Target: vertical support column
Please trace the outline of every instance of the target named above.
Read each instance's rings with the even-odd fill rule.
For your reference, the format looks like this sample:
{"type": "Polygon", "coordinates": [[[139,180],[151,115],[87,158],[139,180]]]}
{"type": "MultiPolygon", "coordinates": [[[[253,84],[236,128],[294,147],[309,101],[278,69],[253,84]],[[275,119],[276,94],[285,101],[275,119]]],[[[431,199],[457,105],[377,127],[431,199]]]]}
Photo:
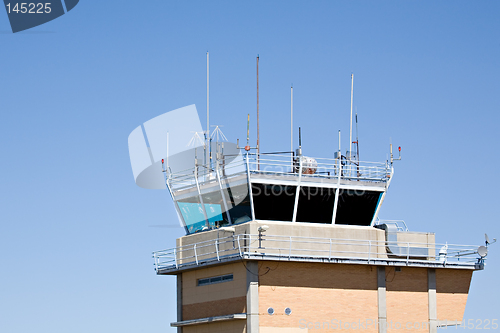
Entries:
{"type": "Polygon", "coordinates": [[[332,216],[332,220],[331,224],[335,224],[336,222],[336,217],[338,204],[339,194],[339,186],[340,181],[339,181],[337,186],[338,186],[335,191],[334,208],[332,216]]]}
{"type": "Polygon", "coordinates": [[[383,204],[387,191],[393,178],[394,173],[394,169],[395,168],[391,167],[391,171],[389,175],[389,179],[386,184],[385,187],[385,189],[382,195],[379,199],[376,209],[371,222],[370,226],[374,226],[376,221],[378,217],[379,212],[382,204],[383,204]]]}
{"type": "Polygon", "coordinates": [[[429,321],[429,333],[437,333],[437,308],[436,285],[436,273],[435,269],[428,269],[428,299],[429,321]]]}
{"type": "Polygon", "coordinates": [[[298,155],[299,161],[299,173],[296,191],[294,205],[293,213],[292,218],[292,222],[296,222],[297,211],[299,202],[299,199],[301,187],[302,167],[303,165],[302,160],[303,162],[302,155],[298,155]]]}
{"type": "MultiPolygon", "coordinates": [[[[177,274],[177,322],[179,322],[183,320],[182,315],[182,307],[183,303],[182,296],[182,273],[178,273],[180,274],[177,274]]],[[[183,330],[182,327],[177,327],[177,331],[178,333],[182,333],[183,330]]]]}
{"type": "Polygon", "coordinates": [[[195,180],[198,193],[198,195],[202,209],[205,219],[206,227],[209,228],[210,226],[208,216],[206,210],[201,193],[201,191],[198,180],[198,176],[197,167],[195,167],[195,180]]]}
{"type": "Polygon", "coordinates": [[[337,187],[335,193],[334,208],[332,216],[332,220],[331,224],[335,224],[336,223],[336,219],[338,204],[339,195],[340,187],[340,182],[342,174],[342,165],[341,144],[341,133],[339,129],[339,148],[338,150],[335,164],[338,165],[337,174],[338,179],[337,183],[337,187]]]}
{"type": "Polygon", "coordinates": [[[253,261],[246,261],[247,273],[247,295],[246,299],[247,317],[247,333],[259,333],[259,305],[258,282],[258,263],[253,261]]]}
{"type": "Polygon", "coordinates": [[[377,266],[377,283],[378,287],[377,291],[378,305],[378,333],[387,333],[387,317],[386,294],[386,283],[385,266],[377,266]]]}
{"type": "MultiPolygon", "coordinates": [[[[232,222],[229,211],[229,208],[227,204],[227,200],[225,194],[223,190],[221,179],[219,172],[219,164],[217,160],[216,163],[216,173],[218,184],[219,184],[219,188],[223,202],[224,207],[227,218],[230,225],[232,224],[232,222]]],[[[231,201],[230,204],[232,207],[231,201]]]]}
{"type": "Polygon", "coordinates": [[[255,211],[253,199],[253,195],[252,184],[250,174],[249,155],[247,151],[245,158],[246,162],[245,164],[246,166],[247,178],[249,195],[250,201],[251,213],[252,217],[252,221],[255,221],[255,211]]]}

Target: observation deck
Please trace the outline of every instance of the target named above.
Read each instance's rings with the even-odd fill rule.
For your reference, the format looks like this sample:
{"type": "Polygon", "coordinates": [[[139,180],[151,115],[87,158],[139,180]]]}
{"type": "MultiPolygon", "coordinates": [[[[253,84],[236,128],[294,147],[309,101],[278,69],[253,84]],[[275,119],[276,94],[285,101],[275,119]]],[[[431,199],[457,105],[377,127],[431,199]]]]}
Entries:
{"type": "Polygon", "coordinates": [[[221,226],[238,224],[255,220],[359,225],[366,226],[373,225],[393,174],[393,169],[390,163],[357,162],[338,159],[314,158],[314,170],[309,164],[311,159],[307,160],[301,156],[297,157],[281,154],[247,154],[229,155],[216,154],[217,158],[209,165],[197,165],[193,168],[173,173],[165,171],[166,183],[174,202],[187,234],[214,229],[221,226]]]}

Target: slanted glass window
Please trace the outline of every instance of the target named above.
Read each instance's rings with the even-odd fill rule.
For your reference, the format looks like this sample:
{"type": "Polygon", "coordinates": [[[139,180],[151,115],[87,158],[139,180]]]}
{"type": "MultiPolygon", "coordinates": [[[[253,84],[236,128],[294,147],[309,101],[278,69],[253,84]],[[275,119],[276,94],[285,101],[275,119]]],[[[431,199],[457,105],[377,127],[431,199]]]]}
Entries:
{"type": "MultiPolygon", "coordinates": [[[[193,233],[201,230],[206,226],[206,222],[205,213],[203,208],[200,202],[198,194],[178,201],[177,204],[181,213],[185,225],[189,233],[193,233]]],[[[207,206],[204,207],[207,209],[207,206]]]]}
{"type": "Polygon", "coordinates": [[[197,286],[202,286],[206,285],[219,283],[233,281],[233,274],[227,274],[225,275],[207,278],[199,279],[197,281],[197,286]]]}
{"type": "Polygon", "coordinates": [[[251,211],[248,184],[227,187],[222,190],[218,189],[214,191],[213,188],[201,193],[201,198],[203,201],[203,206],[200,200],[200,196],[195,192],[193,196],[176,199],[177,203],[179,209],[188,234],[199,232],[205,230],[210,230],[222,226],[230,224],[237,224],[247,222],[251,220],[251,211]]]}
{"type": "Polygon", "coordinates": [[[325,223],[331,224],[335,199],[335,188],[313,187],[302,186],[300,190],[296,222],[325,223]]]}
{"type": "Polygon", "coordinates": [[[252,220],[251,216],[252,216],[250,203],[249,188],[247,183],[243,185],[231,186],[231,187],[224,189],[225,195],[230,198],[229,214],[231,218],[233,224],[238,224],[247,222],[252,220]]]}
{"type": "Polygon", "coordinates": [[[339,193],[338,208],[337,206],[336,224],[369,226],[372,220],[382,192],[358,190],[350,190],[344,189],[339,193]]]}
{"type": "Polygon", "coordinates": [[[203,193],[202,196],[203,202],[205,206],[205,209],[209,223],[210,228],[213,228],[213,226],[221,226],[229,223],[226,210],[227,204],[227,200],[225,204],[220,190],[216,190],[208,193],[203,193]]]}
{"type": "Polygon", "coordinates": [[[275,184],[262,184],[254,183],[252,186],[252,193],[256,219],[264,220],[285,221],[292,221],[296,192],[296,186],[290,186],[275,184]]]}

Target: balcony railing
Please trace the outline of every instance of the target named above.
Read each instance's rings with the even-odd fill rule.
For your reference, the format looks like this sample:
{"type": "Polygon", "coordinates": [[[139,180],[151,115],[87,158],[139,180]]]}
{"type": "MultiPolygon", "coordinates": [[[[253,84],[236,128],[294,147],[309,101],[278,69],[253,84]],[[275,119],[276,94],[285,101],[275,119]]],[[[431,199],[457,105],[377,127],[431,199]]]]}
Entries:
{"type": "Polygon", "coordinates": [[[482,269],[485,260],[477,254],[477,246],[449,244],[437,244],[406,242],[394,242],[367,240],[326,238],[270,235],[262,234],[241,234],[232,236],[218,238],[153,253],[157,273],[166,273],[201,265],[214,264],[219,262],[246,259],[323,262],[343,262],[367,264],[439,267],[452,267],[476,269],[482,269]],[[390,248],[399,248],[398,253],[391,253],[390,248]]]}
{"type": "MultiPolygon", "coordinates": [[[[314,158],[317,164],[316,171],[312,174],[307,174],[303,173],[301,177],[310,177],[328,179],[337,179],[339,174],[341,179],[348,180],[358,180],[382,182],[386,182],[390,176],[391,168],[387,163],[370,162],[362,161],[351,161],[335,159],[319,158],[314,158]]],[[[302,169],[300,158],[292,159],[290,156],[277,154],[269,155],[261,155],[257,158],[255,154],[248,155],[249,165],[251,173],[293,175],[297,176],[302,169]]]]}
{"type": "Polygon", "coordinates": [[[314,158],[317,163],[315,172],[311,174],[301,173],[303,165],[301,160],[290,155],[278,154],[251,154],[249,153],[235,159],[230,164],[225,164],[223,159],[214,161],[211,166],[202,165],[182,171],[174,173],[165,172],[166,176],[166,181],[170,189],[175,191],[194,186],[197,184],[224,179],[228,179],[232,177],[249,173],[255,175],[282,176],[303,177],[303,181],[309,179],[314,179],[320,181],[328,179],[333,180],[347,180],[377,182],[387,182],[391,176],[392,168],[388,162],[383,163],[360,161],[352,161],[335,159],[319,158],[314,158]]]}

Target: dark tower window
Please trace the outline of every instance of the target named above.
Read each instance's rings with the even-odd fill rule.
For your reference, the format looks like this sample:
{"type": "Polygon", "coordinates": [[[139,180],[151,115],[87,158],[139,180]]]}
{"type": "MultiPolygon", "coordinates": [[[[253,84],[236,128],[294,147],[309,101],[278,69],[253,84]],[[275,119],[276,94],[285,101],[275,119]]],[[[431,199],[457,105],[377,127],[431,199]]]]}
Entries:
{"type": "Polygon", "coordinates": [[[333,212],[335,197],[335,189],[320,187],[308,187],[302,186],[300,190],[298,208],[296,221],[299,222],[326,223],[331,223],[332,221],[333,212]]]}
{"type": "Polygon", "coordinates": [[[369,226],[372,220],[381,194],[382,192],[358,190],[352,190],[340,189],[336,218],[336,224],[369,226]]]}
{"type": "Polygon", "coordinates": [[[255,213],[255,218],[262,220],[288,221],[292,221],[296,190],[296,186],[290,186],[274,184],[260,184],[254,183],[252,186],[252,190],[255,213]]]}

